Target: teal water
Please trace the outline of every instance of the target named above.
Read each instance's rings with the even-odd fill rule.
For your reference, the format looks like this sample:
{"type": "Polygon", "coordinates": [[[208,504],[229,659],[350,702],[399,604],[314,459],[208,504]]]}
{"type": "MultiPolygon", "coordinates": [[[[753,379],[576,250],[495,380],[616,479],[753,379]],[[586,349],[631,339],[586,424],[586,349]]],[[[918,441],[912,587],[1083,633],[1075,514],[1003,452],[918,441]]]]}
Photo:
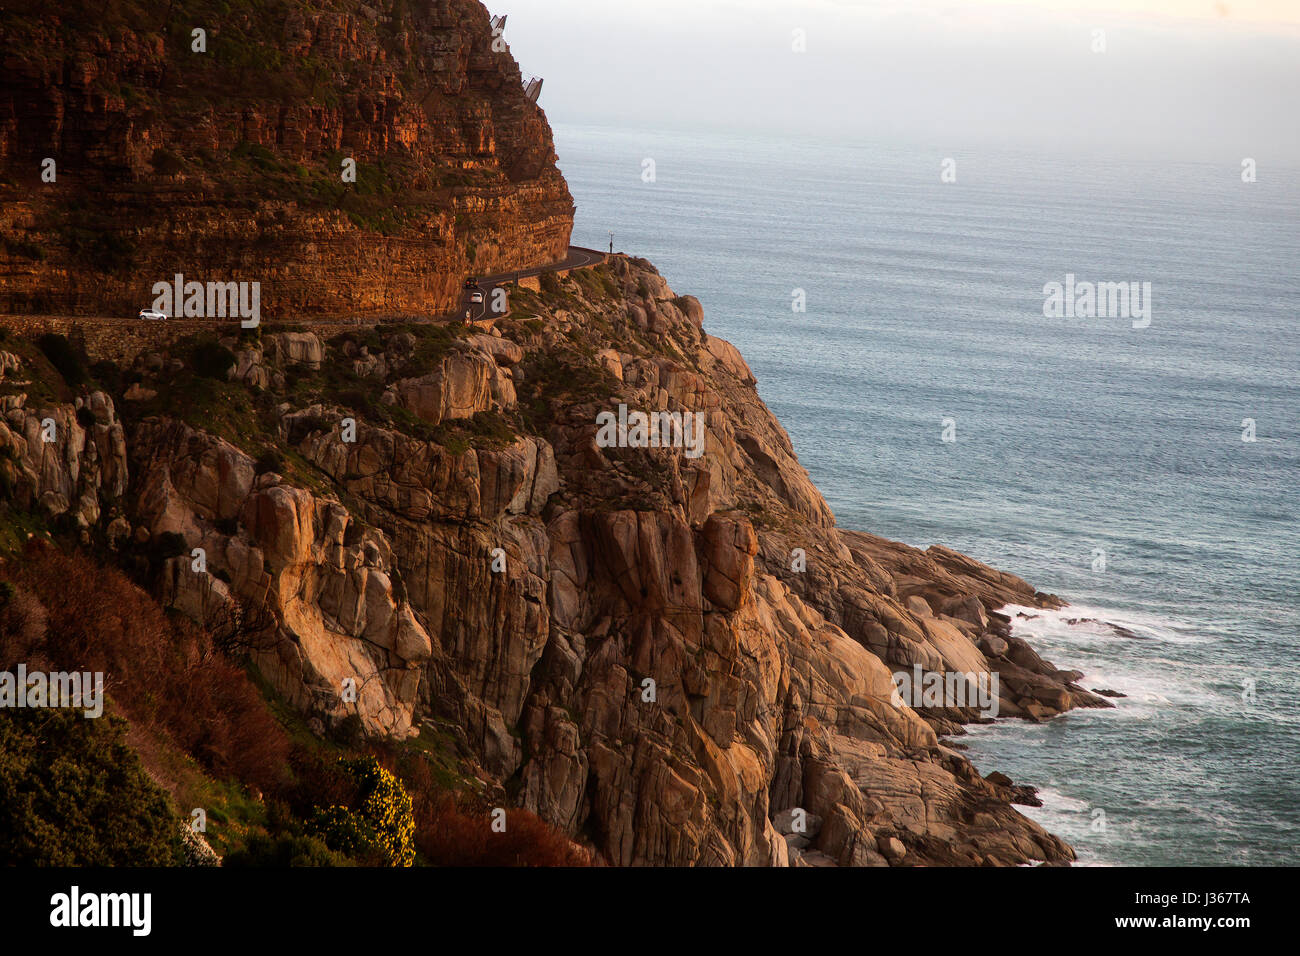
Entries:
{"type": "Polygon", "coordinates": [[[558,126],[557,151],[578,205],[575,243],[633,253],[651,259],[677,291],[704,302],[707,330],[738,345],[840,523],[918,545],[946,543],[1070,600],[1066,613],[1018,620],[1018,630],[1059,666],[1085,670],[1084,685],[1127,693],[1113,711],[1073,712],[1041,726],[1002,720],[961,739],[982,771],[997,769],[1041,789],[1045,807],[1027,812],[1074,845],[1083,862],[1121,865],[1300,864],[1300,691],[1297,532],[1300,526],[1300,175],[1261,163],[1259,182],[1243,184],[1238,166],[1063,160],[1006,153],[957,156],[957,184],[940,183],[942,152],[558,126]],[[1151,282],[1153,311],[1148,329],[1121,318],[1045,319],[1043,285],[1069,273],[1082,280],[1151,282]],[[1138,636],[1123,637],[1103,623],[1067,623],[1073,617],[1118,623],[1138,636]],[[940,441],[944,418],[955,420],[956,442],[940,441]],[[794,289],[806,292],[807,313],[791,311],[794,289]],[[1243,419],[1254,419],[1257,441],[1243,442],[1243,419]],[[641,180],[646,158],[655,160],[655,183],[641,180]]]}

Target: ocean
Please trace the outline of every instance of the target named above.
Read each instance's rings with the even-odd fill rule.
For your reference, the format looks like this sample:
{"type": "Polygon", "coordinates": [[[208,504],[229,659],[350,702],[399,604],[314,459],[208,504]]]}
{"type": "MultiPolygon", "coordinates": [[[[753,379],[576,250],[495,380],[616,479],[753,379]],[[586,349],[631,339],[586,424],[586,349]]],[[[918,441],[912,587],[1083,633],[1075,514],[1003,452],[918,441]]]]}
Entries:
{"type": "Polygon", "coordinates": [[[840,523],[923,547],[940,542],[1015,574],[1071,603],[1061,613],[1020,609],[1015,628],[1057,666],[1085,671],[1084,686],[1122,692],[1114,710],[1072,712],[1041,725],[1003,720],[958,739],[983,773],[997,769],[1040,790],[1045,807],[1023,810],[1076,847],[1081,863],[1101,865],[1300,865],[1300,569],[1296,561],[1300,527],[1300,175],[1259,162],[1257,182],[1243,183],[1241,166],[936,150],[556,125],[557,153],[578,207],[574,243],[626,252],[652,260],[677,292],[701,298],[707,330],[736,344],[840,523]],[[1044,285],[1088,282],[1150,284],[1150,317],[1046,317],[1044,285]],[[956,182],[940,182],[947,158],[955,160],[956,182]],[[807,311],[793,310],[800,289],[807,311]]]}

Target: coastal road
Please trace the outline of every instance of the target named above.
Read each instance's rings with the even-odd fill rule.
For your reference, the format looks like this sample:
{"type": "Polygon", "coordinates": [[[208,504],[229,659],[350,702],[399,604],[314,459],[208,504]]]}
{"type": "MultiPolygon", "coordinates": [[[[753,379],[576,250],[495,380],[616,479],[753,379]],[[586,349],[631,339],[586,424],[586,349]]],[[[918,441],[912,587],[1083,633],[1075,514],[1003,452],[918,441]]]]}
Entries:
{"type": "MultiPolygon", "coordinates": [[[[546,273],[563,272],[601,264],[609,258],[603,253],[581,247],[571,246],[565,259],[548,265],[478,278],[476,287],[464,289],[461,305],[458,311],[438,317],[432,321],[467,321],[476,321],[501,317],[490,312],[494,291],[498,288],[523,279],[539,276],[546,273]],[[475,291],[481,292],[484,300],[481,304],[471,303],[471,297],[475,291]]],[[[123,316],[24,315],[12,315],[13,325],[28,321],[70,325],[86,322],[146,327],[155,324],[149,321],[123,316]]],[[[363,317],[318,316],[263,320],[262,325],[272,327],[279,323],[308,324],[315,326],[353,326],[365,322],[363,317]]],[[[210,327],[218,320],[204,319],[173,319],[157,324],[198,329],[210,327]]],[[[430,321],[429,317],[418,319],[413,316],[371,316],[371,321],[392,321],[400,319],[430,321]]],[[[7,325],[10,318],[0,313],[0,329],[7,325]]],[[[235,320],[220,319],[222,327],[235,320]]]]}
{"type": "Polygon", "coordinates": [[[536,277],[546,273],[558,272],[587,267],[603,263],[607,257],[604,253],[582,247],[570,246],[565,259],[550,265],[478,278],[475,287],[465,289],[459,318],[477,321],[500,316],[491,311],[495,289],[526,278],[536,277]],[[482,293],[483,303],[474,303],[470,300],[475,292],[482,293]]]}

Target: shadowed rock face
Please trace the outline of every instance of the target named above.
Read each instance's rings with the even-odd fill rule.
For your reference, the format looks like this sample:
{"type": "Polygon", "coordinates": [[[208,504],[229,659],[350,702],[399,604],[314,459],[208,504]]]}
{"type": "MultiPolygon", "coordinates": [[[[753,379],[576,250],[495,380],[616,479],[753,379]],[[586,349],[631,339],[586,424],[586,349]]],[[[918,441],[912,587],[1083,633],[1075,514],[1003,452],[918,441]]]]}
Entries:
{"type": "Polygon", "coordinates": [[[613,864],[859,865],[1004,864],[1073,858],[1070,849],[1010,806],[1028,795],[997,774],[988,780],[938,738],[976,715],[958,707],[917,711],[895,699],[891,673],[901,669],[998,673],[1001,714],[1041,719],[1073,706],[1104,706],[1012,634],[1002,604],[1060,605],[1022,581],[940,546],[923,551],[841,528],[795,456],[788,436],[758,397],[753,375],[735,348],[703,331],[698,301],[677,296],[646,262],[622,259],[563,281],[559,291],[516,301],[536,318],[503,322],[497,336],[458,334],[430,353],[427,327],[389,327],[325,339],[311,332],[232,340],[231,386],[255,396],[275,447],[295,465],[284,474],[255,465],[257,442],[212,434],[205,422],[148,402],[185,358],[184,350],[139,355],[128,377],[136,399],[85,398],[97,421],[83,436],[69,406],[54,412],[69,426],[68,444],[49,454],[24,437],[45,413],[9,398],[0,447],[15,447],[17,493],[107,524],[87,502],[109,484],[125,504],[109,540],[183,538],[188,551],[155,571],[164,600],[218,626],[235,602],[265,602],[272,614],[252,648],[261,671],[293,705],[330,723],[356,713],[370,735],[406,736],[428,722],[456,736],[463,766],[499,794],[595,846],[613,864]],[[693,460],[678,448],[601,448],[596,415],[619,407],[703,414],[706,454],[693,460]],[[345,373],[374,401],[370,415],[311,390],[345,373]],[[194,573],[187,552],[202,546],[208,572],[194,573]],[[345,441],[342,419],[355,419],[355,441],[345,441]],[[484,415],[510,424],[485,431],[484,415]],[[355,701],[339,694],[351,679],[355,701]]]}
{"type": "Polygon", "coordinates": [[[154,301],[152,286],[181,272],[189,281],[260,281],[263,317],[318,313],[441,314],[455,309],[464,277],[535,266],[563,259],[572,225],[573,201],[556,165],[550,128],[541,110],[525,98],[518,66],[507,49],[494,50],[486,10],[475,0],[440,0],[261,4],[227,13],[188,4],[185,12],[154,3],[64,4],[16,0],[0,12],[0,247],[0,311],[131,316],[154,301]],[[343,181],[343,160],[356,160],[355,183],[343,181]],[[205,52],[195,52],[193,29],[206,29],[205,52]],[[52,159],[54,182],[41,178],[52,159]]]}

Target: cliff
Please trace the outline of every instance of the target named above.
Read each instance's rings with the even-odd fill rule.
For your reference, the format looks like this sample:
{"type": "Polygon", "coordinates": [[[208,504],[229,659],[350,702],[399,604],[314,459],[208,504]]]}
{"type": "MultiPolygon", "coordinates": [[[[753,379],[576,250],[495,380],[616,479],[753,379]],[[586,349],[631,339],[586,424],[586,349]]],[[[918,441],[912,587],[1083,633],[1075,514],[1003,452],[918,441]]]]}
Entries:
{"type": "Polygon", "coordinates": [[[1015,810],[1033,791],[975,769],[949,737],[989,710],[968,701],[903,699],[895,671],[992,677],[998,714],[1039,721],[1075,706],[1107,706],[1013,635],[1003,604],[1057,605],[1020,579],[938,546],[922,551],[838,527],[736,348],[706,332],[700,302],[677,294],[647,261],[621,257],[513,292],[510,315],[489,329],[377,316],[445,312],[466,276],[556,261],[567,246],[573,208],[542,113],[526,98],[509,51],[494,49],[485,9],[470,0],[261,3],[235,15],[206,0],[152,6],[121,0],[93,12],[20,3],[0,12],[0,311],[132,315],[170,277],[262,282],[264,316],[295,322],[241,331],[235,322],[114,323],[30,315],[0,319],[0,666],[40,653],[66,668],[101,661],[144,767],[180,811],[219,798],[209,837],[238,860],[336,862],[357,843],[334,810],[375,808],[361,784],[384,792],[391,841],[350,859],[410,862],[409,814],[423,860],[464,863],[454,843],[469,827],[479,862],[600,859],[616,865],[1003,865],[1072,859],[1070,848],[1015,810]],[[528,856],[484,829],[490,807],[511,810],[510,835],[531,834],[528,856]],[[669,415],[652,444],[636,418],[669,415]],[[339,751],[385,762],[336,766],[339,751]],[[355,185],[338,176],[346,157],[358,160],[355,185]],[[338,311],[357,321],[347,326],[312,320],[338,311]]]}
{"type": "Polygon", "coordinates": [[[116,383],[117,395],[91,390],[73,406],[6,397],[0,449],[11,449],[3,482],[16,503],[66,515],[129,564],[171,539],[174,556],[148,566],[160,599],[215,628],[236,606],[268,605],[274,616],[247,644],[254,666],[290,705],[327,728],[357,718],[370,737],[405,740],[427,729],[450,734],[466,777],[620,864],[1007,864],[1072,858],[1071,850],[1011,807],[1033,796],[996,774],[987,779],[936,734],[958,732],[973,709],[911,706],[894,695],[894,670],[998,674],[1001,714],[1041,719],[1073,706],[1106,706],[1012,635],[1002,604],[1058,604],[1020,580],[939,546],[924,552],[838,527],[734,347],[704,331],[698,301],[676,295],[647,262],[621,258],[514,298],[514,316],[488,335],[455,326],[401,325],[191,339],[139,355],[116,383]],[[598,416],[620,407],[703,415],[703,455],[690,458],[682,448],[601,447],[598,416]],[[52,415],[61,425],[55,449],[38,442],[39,421],[52,415]],[[800,809],[812,823],[803,833],[790,822],[800,809]],[[206,554],[206,571],[193,571],[194,547],[206,554]],[[339,692],[348,680],[358,689],[355,702],[339,692]],[[204,379],[215,353],[221,375],[204,379]]]}
{"type": "Polygon", "coordinates": [[[563,259],[572,225],[573,202],[555,163],[550,128],[541,110],[524,95],[520,71],[504,42],[491,36],[486,10],[475,0],[376,0],[368,6],[333,0],[311,5],[275,1],[230,11],[215,2],[57,4],[19,0],[0,12],[0,312],[131,316],[153,302],[152,286],[179,273],[194,281],[260,281],[264,317],[312,314],[435,315],[454,310],[464,277],[536,266],[563,259]],[[343,179],[346,159],[356,160],[355,181],[343,179]]]}

